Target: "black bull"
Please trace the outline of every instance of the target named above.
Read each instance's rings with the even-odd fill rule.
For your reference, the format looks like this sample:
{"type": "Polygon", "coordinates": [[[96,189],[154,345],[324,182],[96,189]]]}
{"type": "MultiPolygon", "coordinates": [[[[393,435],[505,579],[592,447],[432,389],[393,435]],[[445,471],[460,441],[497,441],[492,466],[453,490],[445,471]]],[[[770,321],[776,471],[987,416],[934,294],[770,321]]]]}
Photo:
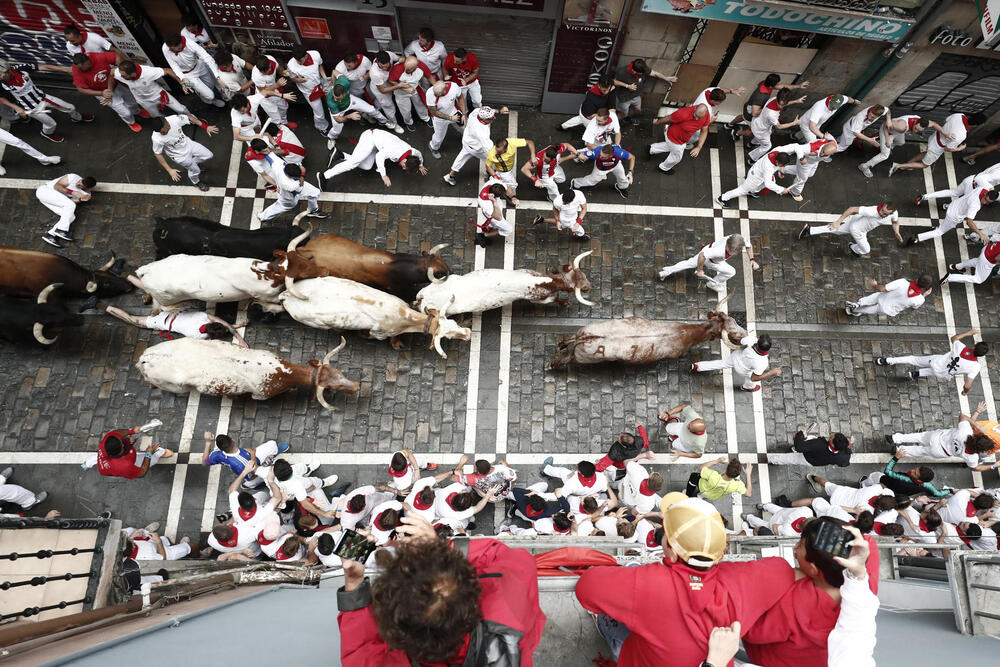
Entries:
{"type": "Polygon", "coordinates": [[[66,327],[79,326],[83,324],[83,316],[68,311],[60,305],[46,302],[49,295],[59,285],[54,285],[44,289],[36,300],[20,299],[0,296],[0,338],[17,343],[34,341],[42,345],[50,345],[56,341],[59,331],[66,327]]]}
{"type": "Polygon", "coordinates": [[[292,225],[271,227],[255,230],[234,229],[213,221],[186,216],[164,219],[157,217],[153,233],[153,240],[156,250],[156,260],[175,254],[206,255],[234,258],[241,257],[271,260],[273,250],[285,248],[291,240],[303,232],[302,228],[292,225]]]}

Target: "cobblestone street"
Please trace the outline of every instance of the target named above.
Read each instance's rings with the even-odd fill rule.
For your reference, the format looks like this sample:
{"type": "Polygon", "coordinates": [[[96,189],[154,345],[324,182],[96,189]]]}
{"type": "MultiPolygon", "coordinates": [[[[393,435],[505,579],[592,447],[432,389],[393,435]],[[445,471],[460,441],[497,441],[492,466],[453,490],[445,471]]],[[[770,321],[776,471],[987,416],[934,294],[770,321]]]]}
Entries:
{"type": "MultiPolygon", "coordinates": [[[[803,223],[828,223],[849,206],[895,201],[905,236],[943,216],[939,205],[914,205],[915,195],[948,186],[989,165],[967,166],[948,154],[931,170],[886,176],[887,162],[868,181],[856,170],[862,152],[854,148],[821,167],[798,203],[771,193],[722,211],[712,199],[741,181],[746,170],[742,146],[715,132],[701,157],[686,157],[671,177],[643,156],[654,133],[647,122],[626,130],[622,145],[638,154],[635,184],[624,201],[607,182],[587,191],[589,244],[579,244],[549,225],[531,226],[533,214],[551,210],[541,193],[522,177],[516,234],[485,249],[474,246],[472,220],[481,177],[468,165],[452,188],[440,179],[460,147],[457,134],[448,135],[439,161],[430,157],[425,125],[403,137],[425,153],[431,173],[422,179],[391,169],[392,187],[386,190],[375,172],[354,171],[331,182],[319,205],[331,218],[314,222],[315,233],[331,232],[389,251],[422,252],[439,243],[454,274],[485,268],[555,269],[588,248],[595,252],[580,264],[591,281],[594,306],[518,304],[471,319],[472,341],[444,340],[447,359],[440,359],[422,335],[407,335],[402,349],[354,334],[331,363],[362,385],[358,394],[333,396],[334,412],[326,411],[303,389],[263,402],[172,394],[146,385],[133,365],[144,350],[163,339],[92,310],[80,331],[67,331],[52,348],[0,345],[1,467],[14,466],[16,483],[51,494],[43,510],[58,508],[64,516],[91,516],[108,508],[129,526],[159,521],[169,538],[204,536],[225,506],[230,472],[202,466],[203,431],[226,432],[248,447],[270,439],[291,443],[290,460],[322,462],[321,471],[357,485],[383,481],[391,452],[409,447],[439,462],[454,462],[463,452],[511,462],[525,485],[539,481],[538,465],[550,454],[561,464],[599,457],[616,434],[638,421],[647,425],[668,490],[680,490],[698,460],[672,461],[656,414],[680,402],[691,403],[709,422],[708,458],[730,453],[754,464],[754,499],[718,503],[730,520],[759,499],[812,495],[802,467],[765,465],[767,452],[787,452],[795,428],[817,420],[821,431],[840,430],[856,438],[854,461],[848,469],[827,470],[833,481],[852,483],[889,459],[884,433],[944,427],[983,400],[995,420],[992,354],[968,396],[960,396],[960,383],[907,379],[902,367],[877,367],[874,356],[946,352],[950,335],[978,326],[994,348],[1000,343],[997,284],[935,288],[923,307],[894,319],[846,316],[843,303],[867,294],[866,277],[882,283],[927,272],[937,278],[949,264],[981,251],[953,231],[934,241],[901,249],[887,227],[871,233],[871,256],[851,257],[843,235],[796,239],[803,223]],[[721,355],[719,342],[700,344],[684,358],[643,367],[604,365],[545,371],[560,338],[593,321],[632,316],[684,322],[704,322],[717,297],[689,272],[658,281],[658,269],[692,255],[707,242],[735,232],[749,234],[762,270],[751,274],[748,262],[735,259],[727,309],[751,330],[772,335],[771,366],[783,369],[756,394],[739,392],[729,373],[688,375],[689,363],[721,355]],[[164,422],[153,438],[179,454],[154,466],[142,480],[117,481],[80,468],[108,429],[137,425],[156,417],[164,422]]],[[[204,167],[209,192],[171,183],[150,154],[148,120],[141,135],[131,133],[109,112],[69,92],[66,97],[99,117],[91,126],[65,124],[66,143],[43,145],[35,124],[15,125],[12,131],[39,149],[63,156],[63,165],[44,167],[15,149],[0,150],[8,175],[0,179],[3,245],[50,251],[40,238],[53,217],[34,197],[35,186],[71,171],[100,181],[92,201],[79,207],[73,232],[79,241],[58,252],[85,266],[100,266],[115,252],[133,269],[153,260],[153,218],[189,214],[248,229],[271,198],[255,181],[229,131],[229,113],[192,102],[191,110],[221,127],[219,136],[194,135],[216,154],[204,167]]],[[[340,334],[305,327],[284,316],[274,323],[251,322],[244,335],[251,347],[270,350],[295,363],[320,358],[339,343],[340,334]]],[[[539,148],[559,139],[579,143],[579,136],[554,132],[556,117],[516,112],[495,122],[492,135],[531,137],[539,148]]],[[[309,178],[328,164],[325,143],[300,104],[290,114],[306,147],[309,178]]],[[[997,485],[997,472],[973,473],[960,464],[933,464],[939,480],[951,486],[997,485]]],[[[137,293],[107,301],[132,313],[148,312],[137,293]]],[[[363,126],[351,122],[337,145],[347,153],[363,126]]],[[[977,223],[1000,220],[996,206],[981,211],[977,223]]],[[[476,532],[493,532],[493,515],[478,521],[476,532]]],[[[570,178],[591,168],[566,163],[570,178]]],[[[232,321],[238,310],[230,305],[219,312],[232,321]]]]}

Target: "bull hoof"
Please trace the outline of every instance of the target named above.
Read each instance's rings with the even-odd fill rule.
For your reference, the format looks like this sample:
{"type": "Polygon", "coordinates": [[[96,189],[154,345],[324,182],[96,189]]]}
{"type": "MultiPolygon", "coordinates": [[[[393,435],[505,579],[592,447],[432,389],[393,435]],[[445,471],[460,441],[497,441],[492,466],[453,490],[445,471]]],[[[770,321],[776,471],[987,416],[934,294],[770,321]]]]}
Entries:
{"type": "Polygon", "coordinates": [[[144,294],[142,297],[142,302],[144,305],[148,305],[152,303],[152,298],[150,294],[144,294]]]}
{"type": "Polygon", "coordinates": [[[403,346],[403,342],[398,338],[394,337],[390,339],[390,343],[394,350],[400,350],[403,346]]]}

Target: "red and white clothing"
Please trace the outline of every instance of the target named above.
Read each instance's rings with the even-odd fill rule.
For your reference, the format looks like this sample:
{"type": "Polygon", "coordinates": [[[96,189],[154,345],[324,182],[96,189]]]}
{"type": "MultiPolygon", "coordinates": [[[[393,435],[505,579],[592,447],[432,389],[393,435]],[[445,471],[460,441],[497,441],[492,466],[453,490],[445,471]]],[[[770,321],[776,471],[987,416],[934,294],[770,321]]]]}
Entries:
{"type": "Polygon", "coordinates": [[[552,202],[553,207],[558,213],[557,219],[560,228],[568,229],[576,236],[581,236],[585,235],[585,231],[581,223],[582,219],[581,216],[582,208],[586,205],[587,201],[585,196],[582,191],[574,189],[570,191],[574,198],[566,202],[564,194],[559,194],[552,202]]]}
{"type": "Polygon", "coordinates": [[[191,124],[187,115],[173,115],[165,118],[170,127],[166,134],[156,131],[152,132],[151,137],[153,153],[157,155],[165,155],[179,166],[186,169],[188,177],[193,184],[199,184],[201,170],[200,163],[212,158],[213,154],[209,149],[200,143],[189,138],[183,131],[183,127],[191,124]]]}
{"type": "MultiPolygon", "coordinates": [[[[980,455],[967,451],[966,446],[967,441],[974,433],[972,426],[969,422],[963,420],[955,428],[939,429],[908,434],[900,433],[892,433],[892,441],[897,444],[912,443],[918,444],[901,448],[905,457],[936,458],[960,458],[970,468],[980,465],[980,455]]],[[[978,361],[976,370],[978,374],[978,361]]]]}
{"type": "MultiPolygon", "coordinates": [[[[289,74],[297,78],[304,78],[304,81],[296,81],[295,84],[300,93],[300,98],[309,104],[313,112],[313,120],[315,128],[325,134],[329,127],[326,106],[325,95],[331,84],[323,75],[321,68],[323,60],[318,50],[308,50],[301,61],[291,58],[287,61],[286,68],[289,74]]],[[[363,88],[363,83],[357,94],[360,95],[363,88]]],[[[355,95],[353,82],[351,93],[355,95]]]]}
{"type": "Polygon", "coordinates": [[[125,84],[129,89],[136,102],[152,117],[160,117],[162,108],[168,107],[178,114],[185,114],[189,113],[188,109],[182,104],[158,82],[164,75],[164,70],[157,67],[136,65],[137,77],[133,80],[126,79],[121,73],[120,68],[116,67],[113,73],[114,79],[121,84],[125,84]]]}
{"type": "Polygon", "coordinates": [[[29,73],[38,70],[37,65],[30,65],[15,65],[10,68],[11,79],[0,79],[0,87],[12,96],[17,103],[32,117],[41,122],[43,134],[50,135],[54,133],[56,128],[56,122],[47,110],[54,109],[68,114],[73,122],[79,122],[83,117],[72,104],[62,99],[46,93],[36,86],[29,73]]]}
{"type": "Polygon", "coordinates": [[[646,519],[641,519],[636,523],[635,532],[636,542],[644,547],[648,551],[653,551],[662,550],[662,543],[656,540],[656,534],[657,526],[646,519]]]}
{"type": "MultiPolygon", "coordinates": [[[[108,80],[112,75],[116,60],[116,54],[109,52],[88,52],[87,55],[91,63],[91,68],[83,72],[77,65],[72,66],[73,84],[80,88],[96,91],[105,91],[108,86],[108,80]]],[[[127,125],[135,123],[134,115],[139,112],[139,108],[129,89],[124,86],[116,86],[109,105],[122,119],[127,125]]]]}
{"type": "Polygon", "coordinates": [[[462,148],[449,169],[457,173],[468,160],[474,157],[482,161],[486,161],[488,152],[493,146],[490,134],[491,123],[484,123],[481,119],[482,107],[470,111],[467,116],[463,133],[462,148]]]}
{"type": "Polygon", "coordinates": [[[576,470],[558,466],[548,465],[543,468],[543,475],[563,480],[562,491],[562,497],[577,496],[589,496],[607,493],[608,485],[607,476],[596,472],[592,477],[585,477],[576,470]]]}
{"type": "Polygon", "coordinates": [[[945,218],[938,226],[932,230],[921,233],[917,235],[918,242],[936,238],[961,225],[968,219],[974,220],[983,205],[982,198],[989,190],[978,186],[969,191],[949,205],[946,211],[945,218]]]}
{"type": "Polygon", "coordinates": [[[938,538],[938,532],[929,529],[921,518],[920,513],[912,506],[897,511],[897,516],[896,523],[903,526],[904,535],[919,543],[936,543],[938,538]],[[902,516],[904,515],[909,518],[909,522],[902,516]],[[916,527],[916,528],[911,527],[911,522],[916,527]]]}
{"type": "Polygon", "coordinates": [[[920,376],[924,377],[931,376],[946,380],[963,375],[973,379],[979,374],[981,369],[980,361],[971,348],[959,340],[953,343],[949,352],[937,355],[890,357],[885,358],[888,364],[909,364],[920,368],[920,376]]]}
{"type": "Polygon", "coordinates": [[[387,131],[379,129],[371,129],[362,132],[352,153],[345,156],[345,159],[324,173],[324,177],[328,179],[356,168],[367,170],[374,168],[381,176],[386,177],[386,161],[402,164],[407,157],[414,155],[423,161],[421,152],[411,146],[402,139],[387,131]]]}
{"type": "Polygon", "coordinates": [[[359,97],[363,96],[368,77],[367,77],[373,66],[372,60],[362,54],[356,54],[350,61],[353,67],[347,68],[348,60],[344,59],[337,63],[334,69],[338,74],[347,78],[351,83],[351,94],[359,97]]]}
{"type": "Polygon", "coordinates": [[[396,54],[388,52],[390,63],[389,69],[383,69],[374,61],[369,71],[369,80],[367,89],[375,105],[380,108],[388,119],[394,122],[396,117],[396,109],[393,92],[384,93],[379,90],[379,86],[385,86],[389,84],[389,76],[393,66],[398,62],[399,58],[396,54]]]}
{"type": "Polygon", "coordinates": [[[791,144],[778,147],[775,151],[795,154],[796,161],[784,168],[784,174],[796,177],[793,183],[789,188],[790,194],[801,195],[807,181],[816,173],[820,162],[826,159],[822,155],[822,150],[829,144],[835,144],[831,135],[827,135],[813,142],[806,144],[791,144]]]}
{"type": "Polygon", "coordinates": [[[82,177],[74,173],[69,173],[37,187],[35,193],[38,200],[47,208],[60,217],[49,231],[58,231],[68,234],[72,224],[75,220],[75,210],[78,202],[71,197],[73,193],[86,194],[80,186],[82,177]],[[64,178],[68,181],[66,188],[71,194],[67,195],[57,190],[55,185],[64,178]]]}
{"type": "Polygon", "coordinates": [[[146,317],[145,327],[155,331],[165,331],[168,335],[177,334],[191,338],[208,339],[205,329],[212,321],[205,312],[197,310],[179,312],[163,311],[155,315],[150,315],[146,317]]]}
{"type": "Polygon", "coordinates": [[[404,502],[412,508],[413,512],[431,523],[435,521],[434,504],[433,500],[426,505],[420,502],[419,495],[425,488],[434,487],[435,481],[433,477],[423,477],[415,481],[412,488],[406,497],[404,502]]]}
{"type": "MultiPolygon", "coordinates": [[[[274,87],[280,74],[277,60],[271,56],[266,56],[269,64],[265,71],[260,70],[255,64],[251,72],[251,79],[258,90],[274,87]]],[[[280,96],[266,95],[260,104],[274,125],[285,125],[287,121],[288,102],[280,96]]]]}
{"type": "Polygon", "coordinates": [[[727,201],[735,197],[744,196],[751,193],[756,193],[766,188],[774,192],[783,192],[785,188],[776,182],[775,175],[780,169],[776,162],[776,156],[779,151],[772,151],[755,162],[750,169],[744,181],[737,187],[721,195],[722,201],[727,201]]]}
{"type": "Polygon", "coordinates": [[[181,37],[194,42],[203,47],[207,46],[211,41],[211,37],[208,32],[203,27],[199,27],[196,32],[191,30],[186,26],[180,30],[181,37]]]}
{"type": "Polygon", "coordinates": [[[810,128],[810,122],[814,123],[817,128],[822,129],[822,125],[834,114],[835,110],[830,108],[829,105],[835,95],[830,95],[814,103],[806,113],[801,116],[800,121],[800,129],[807,142],[816,141],[819,137],[810,128]]]}
{"type": "Polygon", "coordinates": [[[472,506],[467,509],[459,511],[452,507],[451,503],[457,495],[466,492],[472,493],[464,484],[458,483],[454,483],[440,489],[436,490],[434,508],[438,520],[449,520],[455,522],[464,529],[475,515],[475,507],[472,506]]]}
{"type": "Polygon", "coordinates": [[[883,225],[891,225],[898,221],[898,211],[894,211],[890,214],[883,217],[880,213],[881,206],[860,206],[857,213],[850,216],[835,230],[828,225],[812,226],[808,228],[810,235],[830,234],[849,235],[854,239],[854,243],[849,246],[851,251],[858,255],[867,255],[871,249],[867,238],[867,234],[883,225]]]}
{"type": "Polygon", "coordinates": [[[307,551],[305,546],[300,543],[298,548],[294,554],[290,556],[284,553],[283,546],[287,540],[291,539],[295,535],[292,533],[285,533],[278,538],[272,543],[268,545],[265,553],[278,562],[292,562],[303,559],[307,556],[307,551]]]}
{"type": "Polygon", "coordinates": [[[972,274],[952,273],[947,274],[946,282],[980,284],[986,281],[993,273],[1000,259],[1000,243],[994,242],[985,246],[978,256],[969,259],[957,264],[959,270],[973,269],[972,274]]]}
{"type": "Polygon", "coordinates": [[[873,507],[874,500],[880,496],[894,496],[894,492],[879,485],[858,488],[827,482],[824,489],[832,505],[847,508],[853,508],[859,506],[873,507]]]}
{"type": "MultiPolygon", "coordinates": [[[[133,439],[129,437],[137,433],[134,429],[110,431],[103,436],[96,456],[89,457],[83,465],[89,469],[96,465],[101,476],[119,477],[130,479],[135,479],[140,475],[142,467],[147,457],[147,452],[135,450],[133,439]],[[123,454],[118,457],[110,457],[106,451],[106,444],[111,436],[115,436],[123,442],[123,454]]],[[[167,451],[161,447],[149,455],[149,467],[154,466],[167,451]]]]}
{"type": "Polygon", "coordinates": [[[759,337],[753,334],[749,334],[739,341],[744,348],[732,351],[727,358],[715,360],[699,361],[695,366],[695,372],[702,372],[720,370],[727,368],[733,369],[733,373],[744,380],[742,387],[749,391],[754,391],[760,386],[760,382],[751,379],[751,374],[761,375],[769,368],[769,353],[759,353],[754,347],[759,337]]]}
{"type": "Polygon", "coordinates": [[[93,32],[81,30],[80,33],[84,40],[81,45],[76,45],[66,42],[66,48],[70,56],[80,53],[86,53],[109,52],[112,47],[111,42],[104,37],[93,32]]]}
{"type": "Polygon", "coordinates": [[[997,551],[998,545],[997,533],[990,527],[980,526],[982,535],[976,538],[971,538],[967,537],[960,527],[956,525],[956,533],[964,543],[966,548],[972,550],[997,551]]]}
{"type": "Polygon", "coordinates": [[[552,145],[556,147],[559,154],[552,160],[545,159],[545,153],[549,146],[536,153],[536,165],[533,177],[536,183],[541,183],[545,188],[550,200],[554,200],[559,194],[558,184],[564,183],[566,179],[565,173],[559,162],[560,157],[568,148],[561,143],[552,145]]]}
{"type": "Polygon", "coordinates": [[[7,483],[7,478],[0,474],[0,502],[15,504],[26,510],[36,504],[36,494],[21,486],[7,483]]]}
{"type": "Polygon", "coordinates": [[[320,191],[316,186],[306,180],[300,175],[293,177],[288,176],[285,172],[286,163],[275,154],[271,153],[267,156],[267,162],[271,163],[270,171],[278,192],[278,200],[259,213],[258,220],[264,222],[296,207],[301,199],[306,199],[308,212],[318,212],[318,199],[320,191]]]}
{"type": "Polygon", "coordinates": [[[444,44],[439,41],[431,41],[426,47],[422,47],[416,38],[404,48],[404,56],[416,56],[420,63],[427,68],[429,72],[440,78],[442,65],[448,56],[447,50],[444,44]]]}
{"type": "Polygon", "coordinates": [[[844,152],[857,140],[856,133],[861,133],[865,129],[887,115],[889,110],[884,107],[882,113],[873,117],[868,116],[873,105],[863,109],[852,116],[844,123],[841,135],[838,140],[837,145],[837,152],[844,152]]]}
{"type": "Polygon", "coordinates": [[[340,524],[343,529],[354,529],[358,526],[365,527],[370,523],[372,511],[376,506],[394,499],[394,493],[377,491],[373,485],[366,485],[355,489],[344,495],[339,501],[337,506],[341,513],[340,518],[340,524]],[[352,499],[357,496],[362,496],[365,500],[364,508],[358,512],[352,512],[348,508],[352,499]]]}
{"type": "Polygon", "coordinates": [[[481,189],[477,198],[477,203],[479,208],[478,217],[479,230],[485,230],[486,226],[497,231],[501,237],[505,237],[514,233],[514,224],[506,219],[506,200],[502,197],[490,199],[489,189],[494,185],[503,182],[495,178],[490,178],[481,189]]]}
{"type": "Polygon", "coordinates": [[[281,126],[278,132],[273,139],[269,141],[273,148],[279,148],[284,154],[280,157],[287,163],[301,165],[306,155],[306,150],[301,141],[293,131],[286,126],[281,126]]]}
{"type": "Polygon", "coordinates": [[[412,72],[406,71],[404,62],[399,61],[390,69],[388,79],[389,83],[404,83],[411,88],[413,92],[408,92],[402,88],[398,88],[392,91],[398,109],[404,125],[413,125],[413,109],[422,121],[427,122],[429,117],[419,86],[420,82],[425,78],[430,79],[431,72],[424,63],[420,62],[412,72]]]}
{"type": "MultiPolygon", "coordinates": [[[[323,554],[317,547],[313,552],[320,562],[326,569],[338,568],[342,567],[342,560],[332,552],[329,554],[323,554]]],[[[327,530],[316,534],[313,539],[315,539],[324,534],[329,534],[333,540],[334,548],[339,544],[344,534],[342,530],[327,530]]]]}
{"type": "Polygon", "coordinates": [[[971,493],[967,488],[958,490],[937,510],[943,521],[949,523],[957,525],[962,522],[979,523],[978,512],[972,503],[971,493]]]}
{"type": "MultiPolygon", "coordinates": [[[[258,537],[262,527],[261,522],[253,521],[248,523],[240,521],[235,521],[232,525],[233,534],[230,539],[223,541],[218,540],[213,533],[209,533],[207,540],[208,545],[213,549],[221,553],[235,552],[250,549],[257,557],[261,552],[261,548],[258,542],[258,537]]],[[[256,513],[262,513],[263,510],[258,509],[256,513]]],[[[234,518],[238,516],[235,512],[234,518]]]]}
{"type": "Polygon", "coordinates": [[[462,94],[467,97],[467,103],[471,103],[471,108],[482,106],[482,99],[480,79],[478,75],[479,63],[477,56],[467,50],[465,59],[463,63],[457,65],[453,53],[447,56],[442,67],[442,73],[460,86],[462,94]]]}
{"type": "Polygon", "coordinates": [[[885,123],[879,133],[880,149],[879,153],[866,162],[862,163],[862,167],[870,168],[888,159],[893,148],[905,144],[906,133],[916,133],[915,126],[921,117],[917,115],[906,115],[898,117],[892,119],[892,123],[885,123]],[[902,121],[906,123],[906,130],[900,133],[892,127],[898,121],[902,121]]]}
{"type": "Polygon", "coordinates": [[[948,140],[939,132],[935,131],[934,135],[928,140],[925,155],[921,162],[927,165],[934,164],[939,157],[944,154],[945,149],[955,149],[964,144],[968,134],[969,123],[967,117],[959,112],[948,116],[941,127],[954,137],[948,140]]]}
{"type": "Polygon", "coordinates": [[[925,301],[923,290],[913,281],[906,279],[898,279],[885,284],[886,292],[876,292],[861,298],[858,302],[858,307],[853,309],[852,313],[858,315],[871,314],[881,314],[891,317],[895,317],[907,309],[916,309],[923,305],[925,301]]]}
{"type": "MultiPolygon", "coordinates": [[[[57,164],[61,162],[61,156],[48,156],[35,149],[31,146],[8,131],[0,128],[0,143],[15,147],[44,164],[57,164]]],[[[7,171],[0,165],[0,176],[4,175],[7,171]]]]}
{"type": "Polygon", "coordinates": [[[190,41],[182,37],[181,50],[175,54],[166,44],[162,45],[161,49],[168,64],[178,78],[190,85],[204,103],[220,107],[224,106],[224,102],[215,96],[215,91],[218,87],[216,80],[219,70],[214,60],[201,45],[194,41],[190,41]]]}
{"type": "Polygon", "coordinates": [[[847,512],[839,505],[830,504],[832,503],[825,498],[817,497],[812,500],[810,507],[817,517],[828,516],[839,519],[847,523],[853,523],[854,517],[847,512]]]}
{"type": "Polygon", "coordinates": [[[670,116],[670,121],[667,125],[664,132],[664,141],[650,144],[649,151],[651,155],[663,153],[668,153],[667,157],[659,166],[660,171],[667,171],[680,162],[683,157],[684,152],[695,133],[707,127],[711,122],[711,113],[707,114],[700,119],[694,118],[695,105],[675,110],[670,116]]]}
{"type": "Polygon", "coordinates": [[[774,534],[778,536],[789,537],[801,535],[803,525],[807,519],[813,518],[813,511],[808,507],[798,507],[784,508],[772,503],[763,503],[763,509],[771,514],[770,519],[766,520],[753,515],[746,515],[747,522],[752,528],[763,527],[775,530],[774,534]]]}
{"type": "Polygon", "coordinates": [[[620,490],[623,504],[634,508],[641,515],[659,508],[662,497],[648,488],[649,472],[639,462],[631,461],[626,466],[626,476],[622,479],[620,490]]]}
{"type": "MultiPolygon", "coordinates": [[[[248,81],[246,74],[246,61],[235,54],[231,54],[232,60],[232,65],[224,69],[220,66],[217,76],[223,87],[223,94],[226,99],[231,98],[232,94],[244,90],[243,87],[248,81]]],[[[253,90],[252,85],[246,89],[246,94],[252,94],[253,90]]]]}
{"type": "Polygon", "coordinates": [[[619,120],[616,111],[610,110],[609,115],[605,122],[602,122],[597,115],[590,119],[587,124],[583,134],[583,142],[589,146],[599,146],[616,144],[616,135],[621,135],[621,129],[619,120]]]}
{"type": "Polygon", "coordinates": [[[263,94],[257,93],[247,96],[249,110],[245,113],[234,108],[230,111],[232,127],[238,128],[240,136],[251,137],[260,132],[262,126],[258,115],[261,104],[264,98],[263,94]]]}
{"type": "MultiPolygon", "coordinates": [[[[390,476],[389,481],[391,486],[399,492],[404,492],[410,489],[414,482],[414,473],[413,466],[407,458],[406,468],[399,473],[388,466],[387,471],[390,476]]],[[[419,469],[426,469],[428,463],[426,457],[415,455],[419,469]]]]}
{"type": "Polygon", "coordinates": [[[390,510],[395,510],[401,515],[403,510],[402,503],[394,499],[383,502],[373,508],[370,515],[370,533],[376,540],[376,544],[381,547],[390,541],[391,534],[396,530],[396,526],[383,526],[380,521],[384,512],[390,510]]]}
{"type": "Polygon", "coordinates": [[[161,543],[164,548],[165,556],[160,554],[155,544],[145,530],[127,527],[122,532],[132,540],[133,546],[129,557],[135,560],[177,560],[185,557],[191,553],[191,547],[189,542],[182,542],[174,544],[165,536],[160,536],[161,543]]]}
{"type": "Polygon", "coordinates": [[[754,160],[758,159],[769,151],[771,146],[771,135],[775,126],[779,124],[781,111],[776,97],[772,97],[764,104],[759,115],[751,119],[750,128],[754,138],[753,142],[757,147],[748,155],[754,160]]]}
{"type": "MultiPolygon", "coordinates": [[[[437,111],[448,116],[455,115],[458,111],[457,102],[462,94],[461,88],[455,82],[445,82],[446,90],[441,96],[436,95],[432,87],[425,92],[426,107],[436,107],[437,111]]],[[[463,128],[459,123],[431,115],[433,130],[430,146],[432,150],[440,149],[449,128],[453,127],[461,133],[463,128]]]]}
{"type": "MultiPolygon", "coordinates": [[[[661,269],[658,275],[662,280],[677,272],[696,269],[698,265],[699,256],[704,255],[704,268],[715,273],[713,280],[718,285],[723,284],[735,275],[735,269],[725,261],[731,257],[727,251],[727,245],[732,235],[727,235],[703,247],[692,257],[661,269]]],[[[751,245],[749,238],[744,237],[744,247],[750,249],[751,245]]]]}

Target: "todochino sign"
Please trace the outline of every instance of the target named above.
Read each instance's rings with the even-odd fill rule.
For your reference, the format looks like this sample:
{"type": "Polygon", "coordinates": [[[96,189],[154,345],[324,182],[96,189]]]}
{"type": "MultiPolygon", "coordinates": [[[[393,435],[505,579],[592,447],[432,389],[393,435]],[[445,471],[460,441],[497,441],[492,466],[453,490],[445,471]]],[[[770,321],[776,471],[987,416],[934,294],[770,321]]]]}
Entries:
{"type": "Polygon", "coordinates": [[[766,26],[806,32],[812,32],[864,39],[892,42],[898,41],[908,30],[912,22],[875,17],[825,13],[797,7],[760,4],[751,4],[742,0],[644,0],[643,11],[654,13],[669,14],[693,18],[716,20],[766,26]]]}

